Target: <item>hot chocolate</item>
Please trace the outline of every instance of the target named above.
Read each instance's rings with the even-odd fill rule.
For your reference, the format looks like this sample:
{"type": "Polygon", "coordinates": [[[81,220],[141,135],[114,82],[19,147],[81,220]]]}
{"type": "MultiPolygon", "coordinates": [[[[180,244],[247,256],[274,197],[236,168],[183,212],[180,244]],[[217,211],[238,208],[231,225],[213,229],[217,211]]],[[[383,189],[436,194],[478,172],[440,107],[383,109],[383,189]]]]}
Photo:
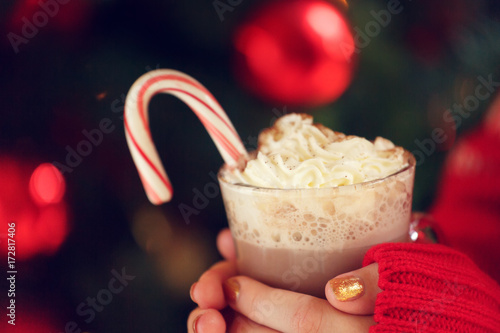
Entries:
{"type": "Polygon", "coordinates": [[[238,169],[223,167],[218,175],[229,222],[238,255],[238,268],[240,273],[274,286],[324,297],[324,286],[327,281],[337,275],[360,267],[363,256],[368,248],[378,243],[407,241],[410,218],[415,161],[411,154],[381,138],[373,143],[361,138],[336,133],[321,126],[312,124],[312,117],[301,115],[290,115],[280,119],[274,127],[263,132],[260,137],[260,146],[253,159],[247,162],[245,168],[238,169]]]}

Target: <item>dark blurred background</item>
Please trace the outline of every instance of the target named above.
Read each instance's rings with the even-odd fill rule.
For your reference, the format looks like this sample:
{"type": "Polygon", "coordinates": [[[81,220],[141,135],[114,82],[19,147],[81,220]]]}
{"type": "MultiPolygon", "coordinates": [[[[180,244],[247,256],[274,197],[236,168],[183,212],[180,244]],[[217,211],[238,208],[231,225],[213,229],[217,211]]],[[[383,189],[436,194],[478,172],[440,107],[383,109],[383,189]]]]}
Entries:
{"type": "Polygon", "coordinates": [[[236,52],[235,32],[245,25],[259,24],[259,16],[250,16],[258,10],[266,11],[279,31],[287,67],[268,70],[279,77],[289,71],[307,71],[323,47],[320,41],[302,46],[301,19],[305,12],[286,10],[293,1],[211,0],[140,0],[51,0],[2,0],[0,7],[0,247],[0,315],[1,332],[184,332],[187,316],[193,305],[189,298],[189,287],[207,267],[218,259],[214,236],[227,224],[220,196],[213,193],[214,176],[223,161],[199,120],[180,100],[164,95],[155,97],[149,106],[152,133],[175,190],[173,201],[156,207],[147,200],[126,145],[122,121],[124,98],[130,86],[140,75],[157,68],[172,68],[185,72],[203,83],[224,107],[248,148],[255,148],[257,133],[285,112],[307,112],[332,129],[369,138],[381,135],[414,152],[418,161],[413,209],[425,211],[432,203],[443,159],[457,138],[480,121],[500,80],[500,2],[493,0],[456,0],[451,2],[424,0],[368,0],[323,2],[337,10],[353,32],[356,57],[343,65],[353,78],[326,78],[324,85],[346,84],[345,93],[321,100],[294,100],[259,82],[259,75],[241,65],[241,55],[236,52]],[[16,257],[15,297],[5,295],[12,286],[6,282],[9,223],[15,223],[16,257]],[[7,325],[9,300],[16,299],[16,326],[7,325]],[[390,19],[380,13],[397,7],[390,19]]]}

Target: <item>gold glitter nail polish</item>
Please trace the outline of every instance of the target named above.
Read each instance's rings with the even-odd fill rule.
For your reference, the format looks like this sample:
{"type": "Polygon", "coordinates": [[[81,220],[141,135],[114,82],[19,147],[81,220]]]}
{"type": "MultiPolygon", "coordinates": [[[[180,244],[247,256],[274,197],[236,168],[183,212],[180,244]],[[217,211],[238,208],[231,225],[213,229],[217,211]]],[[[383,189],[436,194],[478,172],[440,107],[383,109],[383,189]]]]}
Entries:
{"type": "Polygon", "coordinates": [[[348,301],[352,301],[361,297],[364,293],[364,287],[363,282],[360,278],[352,276],[346,276],[348,277],[336,278],[330,280],[330,285],[337,300],[343,302],[348,301]]]}
{"type": "Polygon", "coordinates": [[[223,289],[226,300],[230,303],[234,303],[236,302],[239,295],[240,290],[240,286],[237,280],[233,278],[230,278],[223,283],[223,289]]]}

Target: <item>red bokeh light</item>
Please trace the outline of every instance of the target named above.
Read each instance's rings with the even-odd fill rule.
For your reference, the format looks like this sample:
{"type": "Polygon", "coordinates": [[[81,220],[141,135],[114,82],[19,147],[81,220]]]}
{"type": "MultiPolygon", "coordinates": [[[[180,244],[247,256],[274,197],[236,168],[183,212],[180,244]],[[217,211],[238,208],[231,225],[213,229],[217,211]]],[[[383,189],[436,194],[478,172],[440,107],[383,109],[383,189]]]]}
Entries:
{"type": "Polygon", "coordinates": [[[65,181],[58,169],[53,165],[49,163],[44,163],[37,167],[33,173],[30,180],[30,194],[34,201],[40,205],[45,205],[59,202],[63,197],[65,190],[65,181]]]}
{"type": "MultiPolygon", "coordinates": [[[[35,168],[33,163],[18,159],[0,156],[0,220],[15,224],[16,260],[26,260],[38,254],[51,255],[57,251],[64,241],[69,231],[67,206],[64,200],[65,182],[59,171],[52,164],[44,163],[35,168]]],[[[7,232],[7,223],[0,232],[0,237],[5,237],[7,232]]],[[[0,251],[6,251],[8,247],[2,247],[0,251]]]]}
{"type": "Polygon", "coordinates": [[[92,2],[86,1],[67,1],[63,4],[58,1],[18,0],[14,5],[10,14],[8,25],[9,25],[9,30],[23,37],[27,38],[23,33],[24,29],[31,31],[28,26],[34,27],[35,30],[43,29],[47,26],[64,33],[71,34],[79,31],[87,26],[90,19],[92,7],[92,2]]]}
{"type": "Polygon", "coordinates": [[[55,319],[53,312],[46,308],[44,309],[40,304],[36,304],[33,300],[30,299],[26,302],[20,302],[16,300],[15,305],[16,305],[15,312],[15,325],[9,324],[8,321],[13,320],[9,316],[10,311],[7,309],[7,315],[4,313],[0,322],[0,332],[11,333],[52,333],[64,331],[64,326],[55,319]]]}
{"type": "Polygon", "coordinates": [[[247,87],[262,98],[273,101],[293,105],[315,106],[332,102],[344,92],[351,82],[356,61],[355,45],[351,29],[342,13],[330,3],[317,0],[288,0],[273,2],[262,7],[239,28],[235,36],[234,43],[236,51],[236,74],[247,87]]]}

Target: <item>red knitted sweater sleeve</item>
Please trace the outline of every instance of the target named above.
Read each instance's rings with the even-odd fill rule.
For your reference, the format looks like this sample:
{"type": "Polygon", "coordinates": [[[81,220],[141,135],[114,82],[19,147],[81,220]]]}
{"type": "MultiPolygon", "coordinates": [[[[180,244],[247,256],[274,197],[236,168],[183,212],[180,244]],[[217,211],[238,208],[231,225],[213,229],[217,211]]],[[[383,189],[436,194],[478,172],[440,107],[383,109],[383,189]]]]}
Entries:
{"type": "Polygon", "coordinates": [[[382,290],[377,297],[374,318],[377,324],[371,327],[369,332],[500,332],[500,286],[482,271],[466,256],[450,248],[441,245],[427,244],[392,243],[379,245],[370,249],[364,258],[364,266],[377,261],[379,268],[379,286],[382,290]]]}

